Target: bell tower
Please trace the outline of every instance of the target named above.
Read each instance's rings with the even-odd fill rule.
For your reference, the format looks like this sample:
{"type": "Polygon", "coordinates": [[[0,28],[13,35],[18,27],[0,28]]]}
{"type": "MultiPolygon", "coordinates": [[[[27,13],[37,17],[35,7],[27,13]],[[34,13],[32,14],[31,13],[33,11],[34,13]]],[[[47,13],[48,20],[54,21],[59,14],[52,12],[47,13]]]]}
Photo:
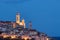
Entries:
{"type": "Polygon", "coordinates": [[[19,12],[17,12],[16,17],[16,23],[20,24],[20,17],[19,12]]]}
{"type": "Polygon", "coordinates": [[[32,29],[32,22],[30,20],[29,25],[29,29],[32,29]]]}

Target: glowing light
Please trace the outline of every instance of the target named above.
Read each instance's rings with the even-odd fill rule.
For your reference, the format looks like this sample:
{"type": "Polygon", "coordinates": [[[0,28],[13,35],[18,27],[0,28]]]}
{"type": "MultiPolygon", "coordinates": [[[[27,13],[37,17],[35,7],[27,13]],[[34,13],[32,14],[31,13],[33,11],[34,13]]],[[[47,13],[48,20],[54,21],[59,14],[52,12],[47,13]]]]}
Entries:
{"type": "Polygon", "coordinates": [[[12,35],[11,38],[12,39],[16,38],[16,35],[12,35]]]}
{"type": "Polygon", "coordinates": [[[28,36],[22,36],[22,39],[28,40],[26,39],[32,39],[28,36]]]}
{"type": "Polygon", "coordinates": [[[49,38],[46,39],[49,40],[49,38]]]}
{"type": "Polygon", "coordinates": [[[3,39],[4,38],[10,37],[7,35],[3,35],[3,39]]]}
{"type": "Polygon", "coordinates": [[[27,40],[26,36],[24,39],[27,40]]]}
{"type": "Polygon", "coordinates": [[[21,25],[23,25],[21,21],[20,24],[21,25]]]}

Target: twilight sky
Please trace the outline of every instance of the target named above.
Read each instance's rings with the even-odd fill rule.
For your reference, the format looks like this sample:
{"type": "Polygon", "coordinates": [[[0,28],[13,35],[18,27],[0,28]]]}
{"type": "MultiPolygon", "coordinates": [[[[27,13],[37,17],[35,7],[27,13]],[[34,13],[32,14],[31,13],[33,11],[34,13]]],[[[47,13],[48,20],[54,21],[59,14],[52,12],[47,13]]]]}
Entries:
{"type": "Polygon", "coordinates": [[[60,36],[60,30],[59,32],[60,28],[60,0],[0,0],[0,20],[2,20],[7,21],[5,20],[11,21],[15,21],[15,16],[17,11],[20,12],[21,16],[21,19],[24,18],[27,25],[28,27],[28,23],[31,19],[33,26],[33,28],[38,30],[39,31],[44,32],[50,36],[60,36]]]}

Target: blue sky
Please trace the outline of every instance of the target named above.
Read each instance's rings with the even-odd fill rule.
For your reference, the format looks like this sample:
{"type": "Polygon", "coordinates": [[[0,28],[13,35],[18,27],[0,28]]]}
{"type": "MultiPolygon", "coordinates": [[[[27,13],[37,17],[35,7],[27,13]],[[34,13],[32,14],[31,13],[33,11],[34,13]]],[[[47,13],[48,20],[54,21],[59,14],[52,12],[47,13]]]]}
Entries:
{"type": "Polygon", "coordinates": [[[60,27],[60,0],[0,0],[0,20],[4,20],[15,21],[15,16],[17,11],[19,11],[21,15],[21,19],[24,18],[27,25],[28,25],[28,23],[31,19],[33,26],[33,28],[38,30],[39,31],[44,32],[50,36],[60,36],[60,31],[59,33],[60,27]]]}

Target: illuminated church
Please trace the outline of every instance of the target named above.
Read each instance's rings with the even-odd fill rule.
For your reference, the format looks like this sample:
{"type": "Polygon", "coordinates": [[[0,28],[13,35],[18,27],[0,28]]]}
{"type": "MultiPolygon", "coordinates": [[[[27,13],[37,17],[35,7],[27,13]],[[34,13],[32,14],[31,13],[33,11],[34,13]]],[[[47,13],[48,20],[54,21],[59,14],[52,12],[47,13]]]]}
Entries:
{"type": "Polygon", "coordinates": [[[25,26],[25,22],[24,19],[20,20],[20,13],[18,11],[16,14],[16,21],[15,22],[11,21],[0,21],[0,27],[11,27],[16,28],[17,26],[23,28],[21,27],[26,28],[25,26]]]}
{"type": "Polygon", "coordinates": [[[24,26],[22,27],[27,28],[25,26],[25,22],[23,18],[21,22],[20,17],[20,13],[17,12],[16,17],[16,22],[14,23],[13,24],[14,29],[15,28],[17,23],[19,26],[24,26]]]}

